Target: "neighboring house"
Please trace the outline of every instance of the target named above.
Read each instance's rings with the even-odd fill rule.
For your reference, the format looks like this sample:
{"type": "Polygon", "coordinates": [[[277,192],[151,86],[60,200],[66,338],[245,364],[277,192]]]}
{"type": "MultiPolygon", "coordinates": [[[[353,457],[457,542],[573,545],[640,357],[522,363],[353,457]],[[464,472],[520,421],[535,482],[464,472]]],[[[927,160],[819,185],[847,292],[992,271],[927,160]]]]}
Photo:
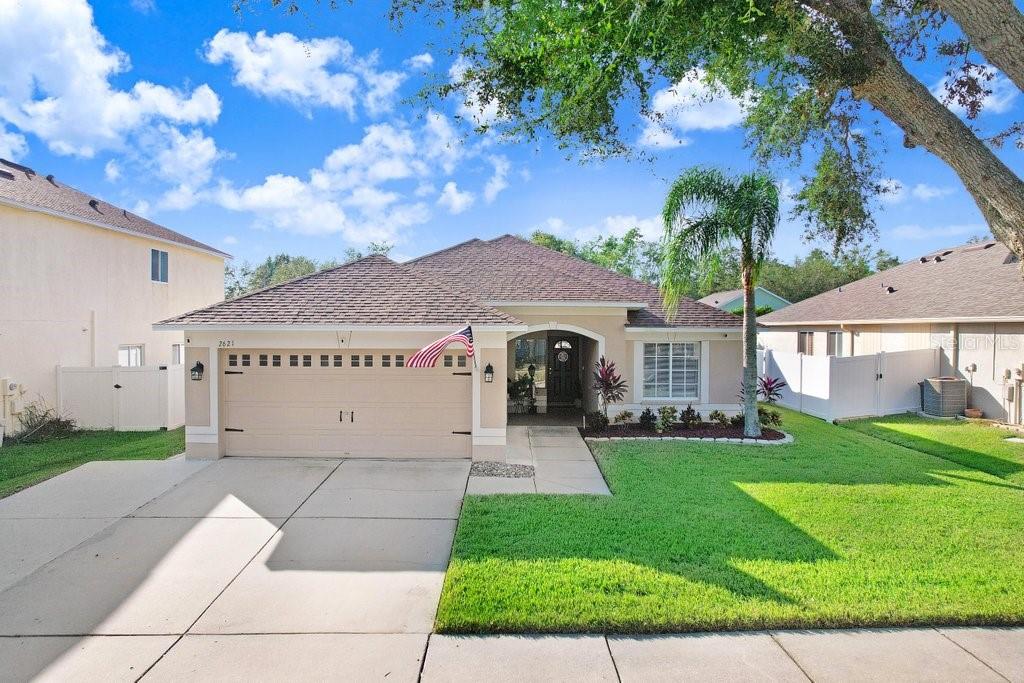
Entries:
{"type": "Polygon", "coordinates": [[[817,355],[849,356],[933,348],[940,349],[940,375],[955,375],[972,381],[971,404],[983,410],[987,417],[1019,423],[1021,419],[1020,383],[1024,372],[1024,282],[1019,261],[1004,245],[994,241],[942,250],[797,303],[760,319],[759,344],[772,350],[817,355]]]}
{"type": "MultiPolygon", "coordinates": [[[[744,302],[742,289],[734,289],[710,294],[700,299],[699,302],[733,313],[742,313],[744,302]]],[[[768,306],[773,312],[791,305],[789,301],[758,285],[755,289],[755,309],[763,309],[768,306]]]]}
{"type": "Polygon", "coordinates": [[[176,331],[153,331],[152,321],[223,299],[224,253],[69,187],[52,176],[42,176],[22,165],[0,159],[0,401],[0,427],[17,428],[17,416],[27,403],[40,400],[55,408],[59,381],[58,365],[83,367],[168,365],[183,362],[183,335],[176,331]]]}
{"type": "Polygon", "coordinates": [[[189,457],[248,455],[504,458],[506,438],[508,378],[533,371],[547,410],[572,414],[597,407],[591,372],[600,355],[616,362],[629,386],[624,402],[611,406],[611,413],[669,404],[734,411],[741,372],[740,318],[685,298],[671,317],[665,314],[657,288],[509,235],[487,241],[475,239],[403,264],[375,255],[161,322],[156,328],[186,332],[186,365],[204,370],[201,381],[187,381],[186,436],[189,457]],[[453,345],[433,369],[409,369],[404,363],[416,350],[470,322],[475,336],[476,361],[453,345]]]}

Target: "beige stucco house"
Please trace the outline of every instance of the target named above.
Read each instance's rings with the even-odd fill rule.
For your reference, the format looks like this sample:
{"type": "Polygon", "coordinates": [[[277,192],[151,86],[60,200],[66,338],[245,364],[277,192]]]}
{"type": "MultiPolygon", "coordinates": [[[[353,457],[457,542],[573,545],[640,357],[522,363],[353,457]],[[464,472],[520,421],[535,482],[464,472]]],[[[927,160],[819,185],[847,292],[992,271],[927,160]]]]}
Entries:
{"type": "Polygon", "coordinates": [[[0,401],[0,424],[15,429],[19,412],[27,402],[41,400],[53,408],[58,394],[58,365],[79,367],[168,365],[183,362],[183,333],[172,330],[153,330],[152,321],[223,299],[224,253],[67,186],[52,176],[41,176],[28,167],[0,159],[0,401]]]}
{"type": "Polygon", "coordinates": [[[992,241],[941,250],[784,308],[760,318],[759,345],[776,351],[823,355],[851,356],[934,348],[940,350],[940,375],[962,377],[971,381],[970,404],[984,412],[986,417],[1021,424],[1021,391],[1024,374],[1024,279],[1018,259],[1003,244],[992,241]]]}
{"type": "Polygon", "coordinates": [[[685,299],[672,316],[665,315],[657,288],[509,235],[487,241],[475,239],[403,264],[376,255],[161,322],[155,328],[185,333],[187,367],[203,366],[202,380],[186,381],[186,438],[189,457],[247,455],[504,458],[508,419],[507,380],[533,371],[538,408],[573,423],[583,410],[597,407],[590,377],[600,355],[616,362],[629,386],[626,398],[611,411],[669,404],[736,411],[736,390],[741,373],[740,318],[712,307],[685,299]],[[406,361],[416,350],[469,322],[473,328],[476,358],[469,358],[462,347],[452,346],[433,369],[406,368],[406,361]]]}

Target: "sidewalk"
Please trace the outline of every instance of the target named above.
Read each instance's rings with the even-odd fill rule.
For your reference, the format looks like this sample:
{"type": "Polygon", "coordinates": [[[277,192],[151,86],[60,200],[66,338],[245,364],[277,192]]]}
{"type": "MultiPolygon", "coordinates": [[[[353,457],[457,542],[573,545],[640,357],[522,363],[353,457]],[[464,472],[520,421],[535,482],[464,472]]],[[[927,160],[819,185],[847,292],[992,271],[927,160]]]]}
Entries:
{"type": "Polygon", "coordinates": [[[712,680],[738,681],[1024,681],[1024,628],[922,628],[813,631],[789,631],[642,636],[565,635],[539,636],[460,636],[430,635],[421,681],[648,681],[712,680]]]}

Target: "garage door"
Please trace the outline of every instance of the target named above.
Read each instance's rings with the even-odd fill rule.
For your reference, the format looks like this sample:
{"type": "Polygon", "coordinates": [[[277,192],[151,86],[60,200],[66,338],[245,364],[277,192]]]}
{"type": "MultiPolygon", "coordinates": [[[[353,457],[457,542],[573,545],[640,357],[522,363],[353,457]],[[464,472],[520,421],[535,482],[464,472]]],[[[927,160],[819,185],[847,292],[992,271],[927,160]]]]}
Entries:
{"type": "Polygon", "coordinates": [[[434,369],[407,368],[404,361],[412,352],[373,350],[254,350],[222,352],[223,424],[228,455],[247,456],[366,457],[424,458],[429,457],[470,457],[472,407],[470,365],[473,360],[456,353],[444,355],[434,369]]]}

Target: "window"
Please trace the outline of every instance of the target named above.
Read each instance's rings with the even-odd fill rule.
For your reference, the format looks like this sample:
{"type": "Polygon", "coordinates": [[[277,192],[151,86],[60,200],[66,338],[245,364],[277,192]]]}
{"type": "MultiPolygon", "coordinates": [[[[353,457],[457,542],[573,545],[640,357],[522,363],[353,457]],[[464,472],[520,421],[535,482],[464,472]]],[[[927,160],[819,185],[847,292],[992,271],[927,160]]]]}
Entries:
{"type": "Polygon", "coordinates": [[[141,367],[144,363],[144,345],[123,345],[118,347],[118,365],[122,367],[141,367]]]}
{"type": "Polygon", "coordinates": [[[329,367],[330,363],[330,359],[329,355],[323,354],[320,357],[320,367],[329,367]]]}
{"type": "Polygon", "coordinates": [[[360,367],[360,356],[356,354],[352,354],[350,359],[351,363],[351,367],[360,367]]]}
{"type": "Polygon", "coordinates": [[[281,356],[276,354],[275,353],[272,357],[272,367],[280,367],[281,365],[281,356]]]}
{"type": "Polygon", "coordinates": [[[465,368],[467,364],[466,356],[460,354],[457,358],[457,366],[461,368],[465,368]]]}
{"type": "Polygon", "coordinates": [[[248,367],[251,365],[250,358],[250,354],[242,354],[241,359],[241,365],[244,367],[248,367]]]}
{"type": "Polygon", "coordinates": [[[228,359],[228,365],[231,367],[237,367],[238,363],[238,358],[237,354],[229,354],[228,359]]]}
{"type": "Polygon", "coordinates": [[[395,357],[395,367],[405,367],[404,359],[404,355],[398,353],[395,357]]]}
{"type": "Polygon", "coordinates": [[[268,355],[266,354],[260,354],[259,357],[259,366],[262,367],[266,367],[268,364],[268,355]]]}
{"type": "Polygon", "coordinates": [[[453,356],[449,355],[444,355],[443,366],[448,368],[453,367],[453,356]]]}
{"type": "Polygon", "coordinates": [[[289,358],[289,366],[292,367],[298,367],[298,355],[290,355],[289,358]]]}
{"type": "Polygon", "coordinates": [[[814,333],[807,331],[800,331],[798,334],[797,352],[806,354],[807,355],[814,355],[814,333]]]}
{"type": "Polygon", "coordinates": [[[841,357],[843,356],[843,333],[840,331],[829,331],[827,338],[827,355],[841,357]]]}
{"type": "Polygon", "coordinates": [[[151,280],[155,282],[168,283],[168,252],[156,249],[151,249],[151,280]]]}
{"type": "Polygon", "coordinates": [[[373,367],[373,356],[368,354],[363,356],[363,363],[364,367],[373,367]]]}
{"type": "Polygon", "coordinates": [[[303,355],[302,366],[305,367],[311,367],[312,365],[312,359],[311,355],[303,355]]]}
{"type": "Polygon", "coordinates": [[[171,365],[183,365],[185,356],[184,344],[172,344],[171,361],[171,365]]]}
{"type": "Polygon", "coordinates": [[[381,367],[391,367],[391,356],[388,354],[383,354],[381,357],[381,367]]]}
{"type": "Polygon", "coordinates": [[[333,367],[342,367],[343,356],[339,354],[333,355],[333,367]]]}
{"type": "Polygon", "coordinates": [[[644,344],[644,398],[698,399],[700,390],[700,345],[697,341],[685,343],[652,343],[644,344]]]}
{"type": "Polygon", "coordinates": [[[566,350],[573,348],[570,342],[566,340],[559,340],[554,346],[555,349],[568,349],[566,350]]]}

